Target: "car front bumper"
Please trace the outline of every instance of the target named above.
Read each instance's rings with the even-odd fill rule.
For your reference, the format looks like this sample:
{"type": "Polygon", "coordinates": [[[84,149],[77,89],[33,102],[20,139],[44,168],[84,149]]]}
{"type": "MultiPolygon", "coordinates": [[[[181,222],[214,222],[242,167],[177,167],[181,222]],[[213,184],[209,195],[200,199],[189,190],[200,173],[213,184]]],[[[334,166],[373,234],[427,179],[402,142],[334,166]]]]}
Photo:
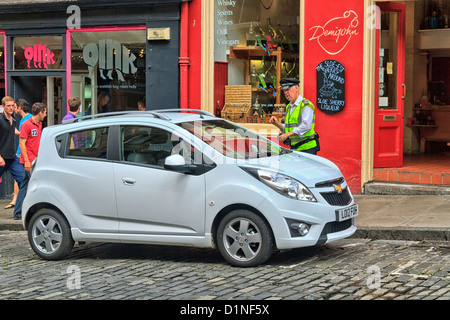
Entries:
{"type": "Polygon", "coordinates": [[[272,197],[283,197],[283,201],[279,198],[275,201],[269,198],[260,207],[261,211],[270,223],[275,239],[276,245],[278,249],[290,249],[320,245],[352,236],[356,232],[355,221],[355,217],[346,217],[344,221],[339,217],[338,212],[343,209],[354,207],[356,203],[352,202],[344,206],[332,206],[323,202],[308,202],[289,199],[277,194],[271,194],[272,197]],[[295,225],[303,223],[309,226],[309,232],[305,235],[301,235],[295,232],[295,225]],[[274,207],[273,203],[282,204],[282,207],[274,207]]]}

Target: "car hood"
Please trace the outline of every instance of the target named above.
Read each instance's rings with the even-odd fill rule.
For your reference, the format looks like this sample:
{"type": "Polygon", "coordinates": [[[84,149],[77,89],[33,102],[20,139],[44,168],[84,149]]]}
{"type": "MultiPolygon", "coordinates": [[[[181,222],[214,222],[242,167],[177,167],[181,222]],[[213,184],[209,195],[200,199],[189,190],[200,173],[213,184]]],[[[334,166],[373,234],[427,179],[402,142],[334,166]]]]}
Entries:
{"type": "Polygon", "coordinates": [[[306,186],[311,188],[315,187],[316,183],[336,179],[342,177],[342,173],[336,165],[327,159],[321,157],[299,152],[291,152],[291,153],[278,156],[273,156],[254,159],[250,159],[243,161],[238,161],[238,165],[242,167],[256,168],[273,171],[295,178],[306,186]]]}

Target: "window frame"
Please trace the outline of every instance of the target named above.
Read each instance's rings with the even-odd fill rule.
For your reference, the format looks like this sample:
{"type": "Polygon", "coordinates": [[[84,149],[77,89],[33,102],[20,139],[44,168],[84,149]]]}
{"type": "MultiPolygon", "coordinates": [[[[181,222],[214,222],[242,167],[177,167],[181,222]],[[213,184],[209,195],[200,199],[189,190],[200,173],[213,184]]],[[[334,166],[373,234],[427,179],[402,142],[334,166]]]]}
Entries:
{"type": "MultiPolygon", "coordinates": [[[[122,141],[122,128],[129,127],[143,127],[147,128],[151,130],[160,130],[164,131],[168,133],[172,139],[173,135],[178,133],[169,127],[164,127],[153,124],[133,123],[125,123],[116,126],[115,130],[117,130],[115,134],[116,139],[118,139],[116,144],[117,148],[114,157],[116,161],[122,164],[131,165],[144,166],[164,170],[168,170],[164,168],[164,164],[148,164],[128,161],[122,157],[123,150],[122,141]]],[[[192,148],[193,148],[199,152],[195,145],[190,141],[186,137],[178,135],[180,141],[179,143],[185,142],[192,148]]],[[[172,145],[172,148],[168,156],[172,155],[174,145],[172,145]]]]}
{"type": "Polygon", "coordinates": [[[112,161],[113,150],[115,149],[114,144],[112,131],[112,127],[109,125],[98,125],[98,126],[79,128],[69,131],[57,136],[55,140],[56,148],[59,156],[63,159],[88,160],[89,161],[112,161]],[[108,130],[106,146],[106,156],[105,158],[78,156],[69,154],[71,137],[74,134],[86,131],[94,131],[99,129],[106,129],[108,130]]]}

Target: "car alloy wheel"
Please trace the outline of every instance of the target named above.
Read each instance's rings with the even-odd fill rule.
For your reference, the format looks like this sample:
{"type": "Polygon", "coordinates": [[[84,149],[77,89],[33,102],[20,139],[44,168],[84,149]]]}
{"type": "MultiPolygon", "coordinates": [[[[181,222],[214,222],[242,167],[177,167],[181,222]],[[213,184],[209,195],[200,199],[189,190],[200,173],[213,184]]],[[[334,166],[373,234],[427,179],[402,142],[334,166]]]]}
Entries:
{"type": "Polygon", "coordinates": [[[225,259],[235,266],[244,267],[256,266],[267,261],[272,253],[273,245],[273,237],[267,223],[256,214],[252,212],[244,210],[237,210],[224,217],[219,225],[218,232],[218,246],[221,253],[225,259]]]}
{"type": "Polygon", "coordinates": [[[67,255],[71,250],[74,244],[70,231],[70,227],[66,220],[61,215],[55,211],[50,209],[40,209],[32,218],[29,225],[28,234],[29,241],[34,251],[42,258],[49,260],[57,260],[67,255]]]}

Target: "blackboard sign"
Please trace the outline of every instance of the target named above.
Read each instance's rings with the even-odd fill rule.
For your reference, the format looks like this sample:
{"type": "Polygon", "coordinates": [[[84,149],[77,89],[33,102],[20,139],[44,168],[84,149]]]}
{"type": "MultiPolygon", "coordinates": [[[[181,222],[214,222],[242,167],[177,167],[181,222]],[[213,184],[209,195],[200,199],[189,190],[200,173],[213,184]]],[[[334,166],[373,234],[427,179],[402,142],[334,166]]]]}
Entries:
{"type": "Polygon", "coordinates": [[[316,69],[317,77],[317,107],[324,112],[329,113],[336,113],[342,111],[345,105],[345,67],[337,61],[333,60],[325,60],[318,65],[316,69]]]}

